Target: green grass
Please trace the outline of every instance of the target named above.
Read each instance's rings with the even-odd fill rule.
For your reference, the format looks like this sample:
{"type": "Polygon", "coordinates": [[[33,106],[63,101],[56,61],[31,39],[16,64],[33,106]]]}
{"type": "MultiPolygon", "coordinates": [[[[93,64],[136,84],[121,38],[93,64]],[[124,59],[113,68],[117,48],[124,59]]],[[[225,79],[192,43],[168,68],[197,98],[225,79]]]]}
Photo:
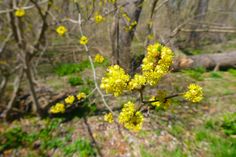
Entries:
{"type": "Polygon", "coordinates": [[[182,70],[183,73],[198,81],[203,81],[204,79],[202,75],[206,72],[205,68],[199,67],[200,68],[192,69],[182,70]]]}
{"type": "Polygon", "coordinates": [[[227,138],[221,137],[218,135],[213,133],[208,130],[201,130],[196,133],[196,140],[199,142],[207,142],[208,144],[208,149],[210,154],[215,157],[232,157],[236,156],[236,139],[228,137],[227,138]]]}
{"type": "Polygon", "coordinates": [[[166,150],[165,149],[162,151],[162,155],[160,156],[165,157],[187,157],[187,155],[183,153],[183,152],[180,148],[176,148],[176,149],[172,151],[166,150]]]}
{"type": "Polygon", "coordinates": [[[16,148],[20,147],[23,143],[24,140],[27,135],[27,133],[23,131],[20,127],[14,127],[16,128],[12,128],[6,131],[5,133],[1,134],[0,135],[0,154],[5,150],[9,149],[16,148]]]}
{"type": "Polygon", "coordinates": [[[210,75],[212,78],[222,78],[222,76],[220,72],[211,72],[210,75]]]}
{"type": "Polygon", "coordinates": [[[170,128],[169,132],[174,136],[177,137],[182,137],[180,136],[184,133],[185,129],[183,124],[182,123],[178,123],[174,125],[170,128]]]}
{"type": "Polygon", "coordinates": [[[154,155],[153,155],[147,151],[144,147],[141,147],[140,149],[141,153],[141,156],[144,157],[154,157],[154,155]]]}
{"type": "Polygon", "coordinates": [[[55,119],[51,120],[48,120],[48,121],[45,127],[37,132],[28,133],[21,128],[19,127],[12,128],[4,133],[0,135],[1,143],[0,152],[9,149],[16,148],[20,146],[27,146],[25,147],[32,145],[36,140],[40,140],[41,142],[41,147],[44,149],[49,148],[53,148],[55,145],[55,143],[58,144],[58,139],[53,139],[51,135],[54,130],[57,129],[60,121],[59,119],[55,119]]]}
{"type": "Polygon", "coordinates": [[[73,76],[69,77],[68,81],[71,86],[76,86],[84,84],[83,83],[83,81],[81,77],[77,76],[73,76]]]}
{"type": "MultiPolygon", "coordinates": [[[[34,146],[35,141],[39,141],[39,148],[38,148],[40,153],[37,155],[45,156],[49,150],[54,149],[58,149],[64,153],[64,156],[71,156],[75,153],[79,154],[80,157],[95,156],[96,156],[96,152],[95,149],[91,146],[90,142],[84,139],[80,139],[78,138],[75,142],[71,143],[70,142],[72,139],[72,135],[70,132],[66,132],[66,136],[58,136],[59,132],[58,131],[59,125],[62,119],[58,118],[53,118],[55,119],[50,119],[46,120],[46,122],[45,127],[37,131],[33,132],[29,132],[23,131],[23,129],[19,127],[12,128],[0,135],[0,153],[10,149],[15,149],[20,147],[23,148],[33,148],[34,146]]],[[[27,152],[33,156],[34,156],[32,150],[31,151],[27,152]]]]}
{"type": "MultiPolygon", "coordinates": [[[[72,74],[81,72],[88,68],[92,68],[91,67],[89,60],[85,60],[83,61],[82,61],[78,63],[63,63],[56,65],[55,69],[54,67],[54,71],[57,75],[61,76],[64,76],[72,74]]],[[[109,60],[107,59],[105,59],[103,63],[94,63],[95,68],[96,67],[101,66],[105,66],[105,67],[109,65],[109,60]]]]}
{"type": "Polygon", "coordinates": [[[91,145],[89,141],[80,139],[78,139],[73,143],[71,144],[66,146],[63,148],[64,156],[71,156],[75,153],[78,153],[80,157],[89,157],[96,156],[96,152],[94,148],[91,145]]]}
{"type": "Polygon", "coordinates": [[[225,115],[223,119],[222,125],[221,126],[223,129],[225,134],[228,135],[236,135],[236,113],[229,113],[225,115]]]}
{"type": "Polygon", "coordinates": [[[228,72],[232,75],[236,77],[236,69],[229,69],[228,72]]]}
{"type": "Polygon", "coordinates": [[[80,64],[72,63],[62,63],[57,65],[54,70],[56,74],[60,76],[64,76],[76,73],[81,72],[85,69],[90,67],[90,64],[88,60],[86,60],[79,63],[80,64]]]}

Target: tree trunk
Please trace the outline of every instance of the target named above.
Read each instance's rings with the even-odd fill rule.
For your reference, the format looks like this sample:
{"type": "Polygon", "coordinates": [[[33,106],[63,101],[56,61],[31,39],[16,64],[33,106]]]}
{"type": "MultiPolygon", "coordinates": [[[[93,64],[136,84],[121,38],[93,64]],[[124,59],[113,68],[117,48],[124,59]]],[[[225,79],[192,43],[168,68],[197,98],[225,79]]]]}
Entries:
{"type": "Polygon", "coordinates": [[[135,30],[137,25],[134,25],[132,29],[128,31],[124,29],[130,24],[135,21],[138,23],[139,19],[143,6],[143,4],[144,0],[132,0],[128,1],[129,5],[126,5],[124,8],[124,12],[127,13],[127,14],[130,19],[130,21],[127,26],[127,21],[124,19],[120,19],[119,21],[119,25],[118,30],[117,29],[117,25],[115,29],[113,29],[114,31],[119,31],[114,34],[118,35],[119,41],[118,39],[117,49],[116,53],[120,53],[114,57],[119,57],[120,58],[116,59],[123,68],[129,72],[130,72],[131,57],[131,45],[134,35],[135,30]]]}
{"type": "Polygon", "coordinates": [[[18,91],[19,91],[21,80],[23,76],[23,71],[24,70],[20,69],[20,73],[16,75],[18,76],[15,77],[14,84],[14,88],[10,101],[8,103],[6,108],[1,115],[1,117],[5,119],[6,120],[8,116],[9,113],[13,107],[14,103],[15,103],[18,91]]]}
{"type": "MultiPolygon", "coordinates": [[[[207,13],[209,0],[199,0],[198,3],[198,5],[194,15],[197,17],[194,19],[196,23],[201,22],[203,21],[205,17],[204,15],[207,13]],[[198,16],[201,15],[203,16],[198,16]]],[[[198,33],[194,31],[190,33],[190,36],[188,41],[193,47],[197,47],[198,45],[198,43],[200,39],[199,33],[198,33]]],[[[200,27],[197,25],[195,25],[190,29],[194,30],[200,27]]]]}
{"type": "Polygon", "coordinates": [[[151,10],[150,17],[149,15],[149,20],[147,25],[147,37],[145,45],[146,45],[146,46],[150,44],[150,38],[148,36],[153,36],[153,18],[156,6],[159,0],[153,0],[151,10]]]}
{"type": "Polygon", "coordinates": [[[37,113],[40,117],[42,113],[42,111],[40,105],[38,101],[37,94],[36,96],[35,88],[32,75],[31,70],[30,62],[29,62],[26,57],[25,62],[25,66],[24,71],[26,75],[28,82],[30,90],[31,97],[33,102],[33,111],[37,113]]]}
{"type": "Polygon", "coordinates": [[[213,54],[207,54],[192,56],[180,57],[175,59],[172,67],[173,69],[173,71],[178,71],[182,69],[191,69],[199,67],[203,67],[207,69],[211,69],[226,68],[235,67],[236,65],[236,51],[232,51],[234,52],[223,53],[213,54]]]}

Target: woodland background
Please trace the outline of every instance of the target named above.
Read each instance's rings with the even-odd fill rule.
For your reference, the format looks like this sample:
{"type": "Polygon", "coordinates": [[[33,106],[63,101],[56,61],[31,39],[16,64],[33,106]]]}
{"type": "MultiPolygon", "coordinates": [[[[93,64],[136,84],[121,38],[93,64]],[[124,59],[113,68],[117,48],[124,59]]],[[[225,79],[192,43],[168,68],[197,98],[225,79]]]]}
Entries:
{"type": "MultiPolygon", "coordinates": [[[[0,132],[0,156],[124,156],[140,156],[144,157],[169,156],[197,156],[202,157],[209,156],[236,157],[236,67],[236,0],[118,0],[113,3],[105,0],[60,0],[0,0],[0,132]],[[120,135],[115,124],[108,124],[103,121],[103,116],[107,111],[99,95],[95,92],[83,106],[77,106],[66,113],[55,117],[48,114],[48,109],[57,102],[64,99],[67,95],[82,91],[88,94],[94,89],[94,82],[92,76],[92,71],[87,55],[79,42],[80,36],[78,22],[78,14],[81,14],[83,31],[89,39],[88,45],[90,54],[93,58],[97,52],[106,58],[103,64],[95,64],[98,80],[103,76],[108,66],[112,64],[119,64],[131,74],[138,72],[147,44],[159,42],[170,47],[175,53],[174,64],[172,68],[173,73],[165,77],[157,87],[148,91],[150,95],[158,89],[166,89],[174,92],[184,90],[189,83],[196,82],[204,88],[204,100],[198,104],[192,104],[177,98],[168,110],[152,111],[145,119],[143,130],[136,134],[125,131],[120,135]],[[59,25],[64,25],[68,30],[65,36],[58,36],[55,30],[59,25]],[[26,13],[24,17],[19,18],[15,17],[14,12],[18,7],[25,8],[26,13]],[[93,20],[96,13],[102,14],[105,20],[98,24],[93,20]],[[134,21],[138,22],[129,32],[124,29],[134,21]],[[125,18],[124,14],[129,16],[130,22],[125,18]]],[[[114,110],[118,111],[121,104],[130,99],[135,99],[135,94],[120,97],[116,99],[110,95],[104,96],[114,110]]]]}

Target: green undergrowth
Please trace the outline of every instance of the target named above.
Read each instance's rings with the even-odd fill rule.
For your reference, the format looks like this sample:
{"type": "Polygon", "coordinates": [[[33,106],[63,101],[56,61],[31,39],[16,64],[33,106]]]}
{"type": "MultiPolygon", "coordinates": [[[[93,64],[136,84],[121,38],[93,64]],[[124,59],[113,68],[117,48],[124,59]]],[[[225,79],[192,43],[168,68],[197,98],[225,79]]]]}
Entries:
{"type": "Polygon", "coordinates": [[[199,130],[196,134],[196,141],[200,143],[198,144],[207,143],[207,149],[209,152],[211,154],[216,157],[232,157],[236,156],[236,140],[235,138],[227,137],[223,137],[212,131],[206,129],[204,130],[199,130]]]}
{"type": "Polygon", "coordinates": [[[37,131],[35,131],[29,132],[20,127],[16,127],[8,129],[8,130],[3,133],[0,134],[0,154],[7,150],[15,149],[20,148],[28,148],[32,151],[27,152],[30,154],[35,154],[34,150],[37,150],[37,156],[46,156],[48,151],[54,149],[59,149],[61,153],[61,154],[65,154],[62,156],[73,156],[73,154],[76,154],[82,157],[92,156],[96,156],[96,151],[88,140],[83,138],[79,138],[72,142],[72,135],[73,129],[71,128],[65,128],[64,130],[64,134],[66,135],[60,136],[61,132],[59,130],[62,119],[60,118],[55,118],[53,119],[47,119],[46,122],[45,127],[42,128],[37,131]]]}
{"type": "MultiPolygon", "coordinates": [[[[91,67],[89,60],[86,60],[82,61],[78,63],[61,63],[55,66],[54,71],[57,75],[62,76],[64,76],[72,74],[81,72],[88,68],[92,68],[91,67]]],[[[107,60],[106,58],[104,62],[100,64],[101,63],[94,63],[95,68],[96,67],[101,66],[108,66],[109,64],[108,58],[107,60]]]]}
{"type": "Polygon", "coordinates": [[[70,76],[68,80],[68,83],[72,86],[76,86],[84,84],[83,83],[83,79],[79,76],[70,76]]]}
{"type": "Polygon", "coordinates": [[[202,67],[198,67],[200,68],[190,69],[182,70],[183,73],[198,81],[203,81],[204,79],[203,75],[206,71],[206,69],[202,67]]]}
{"type": "Polygon", "coordinates": [[[236,69],[229,69],[228,72],[232,75],[236,77],[236,69]]]}

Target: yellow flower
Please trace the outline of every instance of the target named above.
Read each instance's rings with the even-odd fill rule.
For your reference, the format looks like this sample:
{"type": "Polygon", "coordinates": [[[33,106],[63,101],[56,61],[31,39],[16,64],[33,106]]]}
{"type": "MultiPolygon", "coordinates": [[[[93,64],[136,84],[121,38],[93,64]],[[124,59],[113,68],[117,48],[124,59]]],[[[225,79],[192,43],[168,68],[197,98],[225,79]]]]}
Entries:
{"type": "Polygon", "coordinates": [[[19,17],[23,17],[25,14],[25,10],[23,9],[17,9],[15,12],[15,16],[19,17]]]}
{"type": "Polygon", "coordinates": [[[123,69],[118,65],[114,65],[109,67],[105,77],[102,78],[101,84],[100,86],[101,88],[106,90],[106,93],[111,93],[115,96],[118,96],[122,94],[124,90],[127,90],[127,85],[130,78],[130,76],[125,73],[124,69],[123,69]]]}
{"type": "MultiPolygon", "coordinates": [[[[156,107],[157,107],[157,108],[161,106],[161,105],[160,101],[155,101],[157,102],[152,102],[151,104],[156,107]]],[[[154,96],[153,96],[148,100],[150,101],[154,101],[158,99],[154,96]]]]}
{"type": "Polygon", "coordinates": [[[201,87],[198,85],[194,84],[190,84],[188,87],[188,91],[184,94],[184,97],[185,99],[195,103],[196,102],[200,102],[203,98],[203,94],[202,87],[201,87]]]}
{"type": "Polygon", "coordinates": [[[51,107],[49,111],[49,112],[53,114],[60,113],[64,113],[65,111],[65,105],[61,103],[57,103],[57,104],[51,107]]]}
{"type": "Polygon", "coordinates": [[[123,106],[122,110],[119,115],[118,119],[119,123],[124,125],[124,127],[132,131],[134,131],[136,132],[142,129],[143,119],[144,119],[142,113],[140,111],[136,111],[135,108],[135,104],[129,101],[128,103],[124,104],[124,108],[123,106]]]}
{"type": "Polygon", "coordinates": [[[150,101],[155,101],[155,102],[150,103],[157,108],[161,108],[165,109],[169,108],[169,107],[171,104],[171,100],[169,99],[164,99],[167,97],[167,93],[164,91],[158,91],[157,95],[156,96],[152,96],[149,100],[150,101]],[[159,100],[157,101],[154,100],[159,100]]]}
{"type": "Polygon", "coordinates": [[[104,115],[104,121],[108,122],[109,123],[113,123],[114,121],[112,113],[108,113],[104,115]]]}
{"type": "Polygon", "coordinates": [[[64,26],[59,26],[58,28],[57,26],[56,32],[61,36],[62,36],[67,32],[67,28],[64,26]]]}
{"type": "Polygon", "coordinates": [[[71,103],[72,105],[75,100],[75,97],[73,95],[69,95],[71,96],[68,96],[65,100],[66,103],[71,105],[71,103]]]}
{"type": "Polygon", "coordinates": [[[88,38],[86,36],[82,36],[80,39],[80,44],[82,45],[86,45],[88,42],[88,38]]]}
{"type": "Polygon", "coordinates": [[[104,19],[102,15],[98,14],[95,16],[95,22],[98,23],[102,22],[104,19]]]}
{"type": "Polygon", "coordinates": [[[141,89],[141,87],[145,85],[146,81],[145,77],[139,74],[135,74],[134,78],[130,80],[128,87],[130,89],[128,90],[141,89]]]}
{"type": "Polygon", "coordinates": [[[145,77],[147,84],[148,84],[152,86],[158,85],[157,84],[162,77],[169,72],[169,69],[172,64],[173,52],[168,48],[158,43],[154,44],[147,47],[147,53],[145,57],[141,66],[143,75],[145,77]]]}
{"type": "Polygon", "coordinates": [[[77,97],[78,101],[79,100],[86,98],[86,94],[83,92],[79,92],[81,93],[78,93],[76,97],[77,97]]]}
{"type": "Polygon", "coordinates": [[[95,58],[94,59],[95,62],[97,63],[101,63],[105,60],[103,56],[99,54],[96,54],[95,58]]]}

